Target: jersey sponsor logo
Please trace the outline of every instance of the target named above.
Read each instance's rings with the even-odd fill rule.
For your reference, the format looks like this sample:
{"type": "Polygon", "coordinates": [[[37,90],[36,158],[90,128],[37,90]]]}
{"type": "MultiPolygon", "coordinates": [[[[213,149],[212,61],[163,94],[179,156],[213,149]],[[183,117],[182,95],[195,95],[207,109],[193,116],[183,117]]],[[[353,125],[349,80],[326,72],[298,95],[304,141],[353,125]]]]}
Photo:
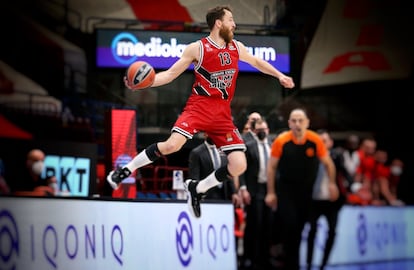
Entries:
{"type": "Polygon", "coordinates": [[[211,51],[213,50],[210,45],[211,44],[206,43],[205,45],[204,43],[206,51],[210,52],[211,51]]]}
{"type": "Polygon", "coordinates": [[[231,43],[228,48],[230,50],[236,50],[236,49],[231,43]]]}
{"type": "Polygon", "coordinates": [[[233,138],[231,133],[227,133],[226,136],[226,141],[229,142],[233,141],[233,138]]]}
{"type": "Polygon", "coordinates": [[[315,155],[315,150],[312,148],[307,148],[306,151],[306,155],[309,157],[314,157],[315,155]]]}
{"type": "Polygon", "coordinates": [[[227,70],[216,72],[211,74],[210,79],[210,86],[214,88],[224,89],[230,87],[232,83],[233,78],[236,71],[233,69],[229,70],[227,70]]]}

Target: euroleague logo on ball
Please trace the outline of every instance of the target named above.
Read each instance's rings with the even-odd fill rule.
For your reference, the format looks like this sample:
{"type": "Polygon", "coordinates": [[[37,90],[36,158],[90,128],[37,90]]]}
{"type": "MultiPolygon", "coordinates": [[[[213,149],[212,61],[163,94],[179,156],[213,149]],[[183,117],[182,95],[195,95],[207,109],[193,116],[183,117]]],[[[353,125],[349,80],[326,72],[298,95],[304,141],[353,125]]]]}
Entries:
{"type": "Polygon", "coordinates": [[[128,84],[132,90],[138,90],[147,88],[151,87],[154,81],[155,77],[155,71],[153,67],[148,63],[144,61],[136,61],[129,66],[126,72],[126,76],[128,83],[128,84]]]}

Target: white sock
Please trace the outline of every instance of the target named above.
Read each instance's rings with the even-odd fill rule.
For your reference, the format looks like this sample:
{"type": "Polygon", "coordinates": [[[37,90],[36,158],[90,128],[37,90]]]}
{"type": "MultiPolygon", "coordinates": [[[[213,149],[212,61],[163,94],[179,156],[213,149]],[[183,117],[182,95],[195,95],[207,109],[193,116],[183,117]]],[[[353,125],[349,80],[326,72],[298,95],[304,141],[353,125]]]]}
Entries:
{"type": "Polygon", "coordinates": [[[146,165],[152,163],[152,162],[148,157],[145,150],[143,150],[130,161],[125,167],[126,167],[132,172],[133,172],[137,169],[146,165]]]}
{"type": "Polygon", "coordinates": [[[212,172],[212,173],[202,180],[201,179],[196,187],[197,194],[198,193],[205,193],[211,188],[220,184],[222,182],[219,182],[215,176],[215,172],[212,172]]]}

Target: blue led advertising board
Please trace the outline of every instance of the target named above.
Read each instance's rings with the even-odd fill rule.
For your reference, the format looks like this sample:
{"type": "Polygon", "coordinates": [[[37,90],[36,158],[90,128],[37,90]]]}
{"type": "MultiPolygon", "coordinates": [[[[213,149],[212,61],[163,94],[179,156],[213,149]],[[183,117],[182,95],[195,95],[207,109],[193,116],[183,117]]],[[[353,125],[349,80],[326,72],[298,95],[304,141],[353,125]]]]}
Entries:
{"type": "MultiPolygon", "coordinates": [[[[148,62],[156,69],[167,69],[181,56],[187,44],[195,41],[207,35],[206,33],[178,32],[132,30],[97,29],[96,32],[96,66],[99,68],[125,68],[135,61],[139,60],[148,62]]],[[[282,72],[286,73],[290,73],[290,41],[288,36],[241,35],[235,34],[235,38],[244,44],[251,53],[267,61],[282,72]]],[[[239,67],[241,72],[257,72],[257,70],[246,63],[240,62],[239,67]]],[[[194,68],[191,65],[190,69],[194,68]]]]}

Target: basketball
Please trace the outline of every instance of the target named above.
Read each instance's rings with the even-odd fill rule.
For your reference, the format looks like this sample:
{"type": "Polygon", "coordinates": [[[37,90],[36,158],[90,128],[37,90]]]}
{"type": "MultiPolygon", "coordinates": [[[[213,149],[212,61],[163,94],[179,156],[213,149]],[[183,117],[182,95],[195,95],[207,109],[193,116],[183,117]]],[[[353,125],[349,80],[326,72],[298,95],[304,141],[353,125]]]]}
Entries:
{"type": "Polygon", "coordinates": [[[148,63],[144,61],[136,61],[129,66],[126,72],[126,76],[128,83],[130,86],[132,90],[139,90],[151,87],[154,81],[155,77],[155,71],[153,67],[148,63]]]}

